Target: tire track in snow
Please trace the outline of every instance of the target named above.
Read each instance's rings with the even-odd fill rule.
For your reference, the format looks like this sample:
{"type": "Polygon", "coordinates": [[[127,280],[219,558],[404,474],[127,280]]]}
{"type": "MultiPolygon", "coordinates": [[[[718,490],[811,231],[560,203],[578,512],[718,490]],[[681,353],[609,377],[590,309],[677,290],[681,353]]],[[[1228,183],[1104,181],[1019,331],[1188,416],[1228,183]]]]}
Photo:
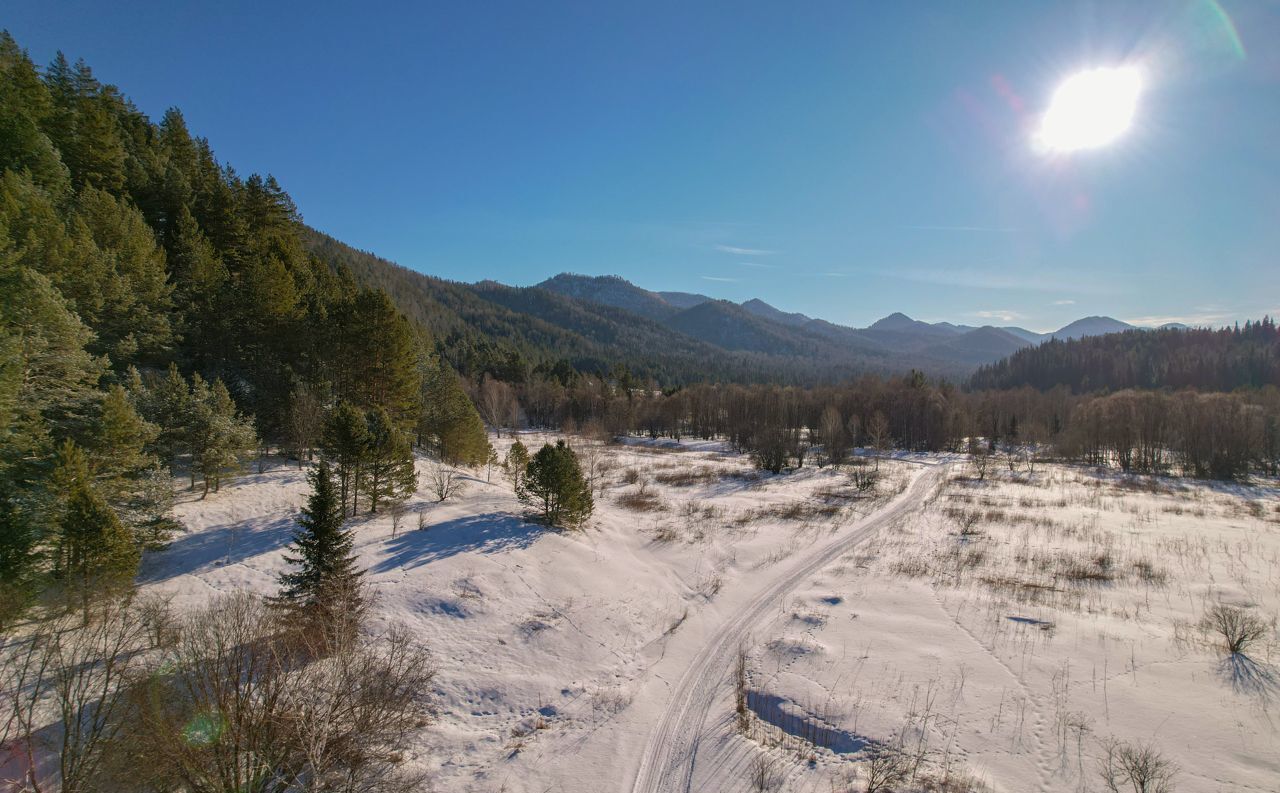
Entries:
{"type": "Polygon", "coordinates": [[[835,540],[796,560],[716,631],[694,658],[676,686],[661,716],[649,734],[632,789],[633,793],[687,793],[693,789],[693,775],[703,731],[717,693],[727,677],[735,651],[752,626],[762,622],[779,601],[817,571],[833,562],[882,528],[905,516],[928,496],[948,467],[936,464],[917,475],[908,488],[881,510],[863,519],[861,525],[835,540]]]}

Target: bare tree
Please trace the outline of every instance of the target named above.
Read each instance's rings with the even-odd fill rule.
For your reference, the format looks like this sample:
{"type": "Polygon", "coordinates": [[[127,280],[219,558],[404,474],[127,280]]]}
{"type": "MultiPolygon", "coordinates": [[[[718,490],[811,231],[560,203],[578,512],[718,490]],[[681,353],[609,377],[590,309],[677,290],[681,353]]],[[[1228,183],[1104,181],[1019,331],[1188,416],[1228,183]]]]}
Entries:
{"type": "Polygon", "coordinates": [[[491,483],[492,473],[494,466],[501,464],[496,451],[490,443],[486,457],[486,483],[491,483]]]}
{"type": "Polygon", "coordinates": [[[408,510],[406,501],[397,501],[392,504],[390,512],[392,519],[392,537],[393,539],[398,535],[401,524],[408,510]]]}
{"type": "Polygon", "coordinates": [[[1107,790],[1113,793],[1170,793],[1174,790],[1173,782],[1178,770],[1177,766],[1165,758],[1149,745],[1134,745],[1111,738],[1103,741],[1103,754],[1099,761],[1099,773],[1107,790]]]}
{"type": "Polygon", "coordinates": [[[324,423],[325,413],[324,406],[309,387],[300,383],[294,390],[290,400],[289,411],[286,421],[286,427],[289,441],[297,457],[299,469],[303,466],[304,461],[310,461],[324,423]]]}
{"type": "Polygon", "coordinates": [[[442,463],[434,463],[429,468],[427,474],[427,484],[436,497],[438,502],[443,502],[465,490],[466,482],[462,475],[455,469],[442,463]]]}
{"type": "Polygon", "coordinates": [[[824,450],[826,460],[829,464],[838,465],[844,462],[848,452],[848,445],[844,422],[839,410],[833,405],[829,405],[824,409],[819,421],[820,435],[824,450]]]}
{"type": "Polygon", "coordinates": [[[24,785],[32,791],[57,790],[66,793],[101,790],[112,745],[133,715],[124,683],[143,662],[147,631],[141,616],[125,599],[102,597],[89,605],[87,623],[77,614],[65,613],[37,624],[30,634],[10,640],[2,649],[0,695],[6,711],[0,732],[0,745],[12,744],[22,752],[25,771],[24,785]],[[38,758],[49,750],[58,761],[43,772],[38,758]]]}
{"type": "Polygon", "coordinates": [[[500,439],[502,427],[513,427],[518,413],[518,403],[513,389],[505,383],[487,376],[482,383],[479,390],[479,408],[485,420],[495,431],[500,439]]]}
{"type": "Polygon", "coordinates": [[[991,458],[990,452],[983,445],[974,445],[970,451],[970,459],[977,477],[978,481],[984,481],[987,474],[991,458]]]}
{"type": "Polygon", "coordinates": [[[882,412],[876,411],[866,428],[867,437],[872,447],[875,451],[876,467],[878,471],[880,456],[890,438],[889,422],[882,412]]]}
{"type": "Polygon", "coordinates": [[[1232,656],[1245,654],[1250,646],[1267,636],[1272,628],[1261,616],[1249,609],[1223,604],[1217,604],[1211,608],[1202,620],[1202,627],[1221,636],[1226,650],[1232,656]]]}

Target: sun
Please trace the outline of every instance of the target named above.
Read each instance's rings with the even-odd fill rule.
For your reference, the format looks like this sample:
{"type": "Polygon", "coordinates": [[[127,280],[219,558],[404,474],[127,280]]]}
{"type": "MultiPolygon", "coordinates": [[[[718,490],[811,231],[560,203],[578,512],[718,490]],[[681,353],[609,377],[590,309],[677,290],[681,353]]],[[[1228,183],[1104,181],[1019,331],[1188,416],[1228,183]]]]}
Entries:
{"type": "Polygon", "coordinates": [[[1058,87],[1035,135],[1035,143],[1040,150],[1051,153],[1065,153],[1105,146],[1119,138],[1131,127],[1143,86],[1142,74],[1135,66],[1091,68],[1070,76],[1058,87]]]}

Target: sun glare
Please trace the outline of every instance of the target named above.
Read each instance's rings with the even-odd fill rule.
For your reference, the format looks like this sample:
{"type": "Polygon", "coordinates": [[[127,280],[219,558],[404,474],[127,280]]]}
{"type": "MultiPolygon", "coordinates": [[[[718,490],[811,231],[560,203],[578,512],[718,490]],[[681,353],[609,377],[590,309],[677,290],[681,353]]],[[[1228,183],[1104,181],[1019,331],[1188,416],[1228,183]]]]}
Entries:
{"type": "Polygon", "coordinates": [[[1057,88],[1035,136],[1036,146],[1045,152],[1062,153],[1100,147],[1110,144],[1126,132],[1132,124],[1142,86],[1142,76],[1135,66],[1096,68],[1071,75],[1057,88]]]}

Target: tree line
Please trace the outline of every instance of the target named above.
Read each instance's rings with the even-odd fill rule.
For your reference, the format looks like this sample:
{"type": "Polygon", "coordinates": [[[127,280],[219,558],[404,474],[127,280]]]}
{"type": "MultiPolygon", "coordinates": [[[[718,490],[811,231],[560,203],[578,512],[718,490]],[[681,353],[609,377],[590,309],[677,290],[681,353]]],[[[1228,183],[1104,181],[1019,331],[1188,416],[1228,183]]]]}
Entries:
{"type": "Polygon", "coordinates": [[[483,384],[503,411],[519,413],[532,425],[609,437],[630,434],[677,438],[724,438],[768,470],[844,461],[856,446],[888,450],[971,452],[1026,460],[1032,457],[1110,466],[1126,472],[1177,474],[1206,478],[1243,479],[1256,472],[1271,475],[1280,472],[1280,388],[1269,386],[1226,393],[1216,392],[1129,389],[1114,393],[1078,394],[1063,385],[1043,391],[1028,387],[972,392],[916,372],[895,378],[865,377],[840,385],[813,387],[702,384],[680,389],[626,388],[617,380],[580,376],[568,386],[538,380],[507,391],[483,384]]]}

